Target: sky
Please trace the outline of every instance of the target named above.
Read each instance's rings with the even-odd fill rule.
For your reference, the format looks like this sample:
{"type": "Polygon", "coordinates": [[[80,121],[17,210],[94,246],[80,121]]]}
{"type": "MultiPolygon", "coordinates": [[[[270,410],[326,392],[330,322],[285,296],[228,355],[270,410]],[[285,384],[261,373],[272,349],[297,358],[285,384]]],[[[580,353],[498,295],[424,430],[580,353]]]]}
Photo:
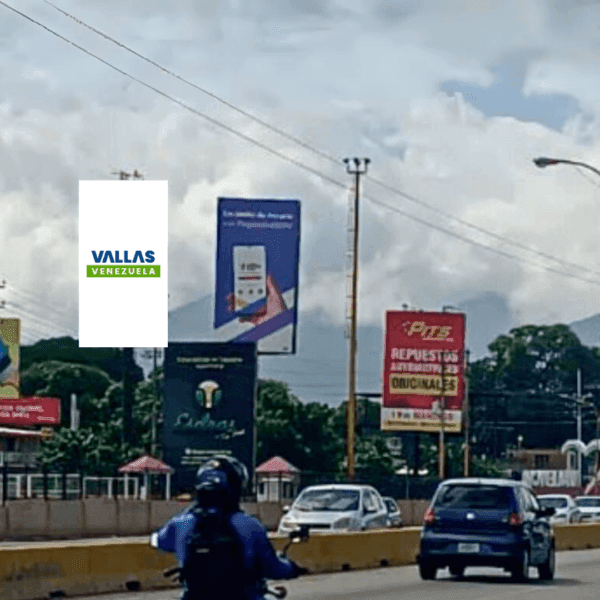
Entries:
{"type": "Polygon", "coordinates": [[[600,166],[600,3],[588,1],[546,0],[347,0],[181,0],[176,3],[123,0],[53,0],[56,6],[212,95],[166,73],[59,12],[43,0],[0,1],[0,276],[4,281],[2,315],[22,318],[22,342],[78,333],[78,180],[115,178],[115,171],[139,169],[147,179],[169,180],[169,289],[171,310],[211,294],[214,290],[216,206],[218,196],[300,199],[302,204],[300,311],[324,314],[334,323],[342,323],[347,308],[346,232],[350,179],[340,159],[366,156],[372,160],[361,186],[359,320],[362,325],[381,324],[386,310],[408,305],[432,311],[486,294],[502,296],[518,324],[569,322],[600,312],[600,237],[600,179],[593,173],[562,164],[540,171],[531,159],[550,155],[600,166]],[[274,155],[219,126],[217,122],[341,184],[333,183],[274,155]],[[304,147],[217,100],[215,96],[303,142],[304,147]],[[156,89],[148,88],[76,48],[73,43],[156,89]],[[72,42],[65,41],[5,6],[11,6],[72,42]]]}

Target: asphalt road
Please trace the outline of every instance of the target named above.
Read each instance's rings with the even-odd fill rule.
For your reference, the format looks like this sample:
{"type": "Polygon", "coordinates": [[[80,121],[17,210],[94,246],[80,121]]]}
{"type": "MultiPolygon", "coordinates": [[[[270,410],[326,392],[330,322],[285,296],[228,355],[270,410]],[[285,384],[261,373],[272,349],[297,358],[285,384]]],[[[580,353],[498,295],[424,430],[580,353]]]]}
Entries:
{"type": "MultiPolygon", "coordinates": [[[[538,582],[536,569],[531,569],[532,580],[525,584],[512,583],[508,575],[493,569],[468,569],[463,580],[452,579],[447,571],[439,572],[436,581],[420,581],[416,566],[403,567],[309,576],[285,583],[289,600],[395,600],[399,599],[425,600],[597,600],[600,596],[600,549],[571,552],[562,552],[557,555],[557,572],[554,582],[538,582]]],[[[179,596],[178,589],[158,592],[135,592],[105,595],[86,596],[94,600],[176,600],[179,596]]]]}

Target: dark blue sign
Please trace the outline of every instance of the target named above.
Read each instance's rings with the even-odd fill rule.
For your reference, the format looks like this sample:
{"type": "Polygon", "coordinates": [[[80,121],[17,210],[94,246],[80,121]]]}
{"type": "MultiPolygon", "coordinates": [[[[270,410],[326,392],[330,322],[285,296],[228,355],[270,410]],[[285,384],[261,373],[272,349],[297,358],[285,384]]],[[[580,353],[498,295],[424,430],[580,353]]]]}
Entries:
{"type": "Polygon", "coordinates": [[[215,332],[221,339],[237,342],[256,341],[261,354],[295,354],[298,293],[299,245],[300,235],[300,203],[296,200],[256,200],[220,198],[218,202],[216,291],[214,324],[215,332]]]}
{"type": "Polygon", "coordinates": [[[163,442],[163,455],[165,462],[175,469],[173,484],[174,493],[193,490],[196,470],[206,457],[218,452],[233,455],[244,463],[252,475],[255,464],[255,400],[257,381],[256,343],[194,343],[170,343],[166,351],[165,364],[163,442]]]}

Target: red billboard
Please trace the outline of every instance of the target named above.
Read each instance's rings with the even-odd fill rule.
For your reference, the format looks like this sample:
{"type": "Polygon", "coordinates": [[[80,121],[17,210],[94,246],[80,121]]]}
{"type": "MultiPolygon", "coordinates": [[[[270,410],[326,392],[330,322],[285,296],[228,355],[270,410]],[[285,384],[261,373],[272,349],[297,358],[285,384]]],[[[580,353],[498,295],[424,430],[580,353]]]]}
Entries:
{"type": "Polygon", "coordinates": [[[439,431],[442,424],[441,405],[445,407],[443,414],[444,431],[461,432],[464,380],[465,314],[459,313],[400,311],[387,311],[386,318],[383,389],[381,417],[381,429],[389,431],[407,430],[427,432],[439,431]]]}
{"type": "Polygon", "coordinates": [[[29,398],[7,399],[0,399],[0,424],[25,425],[60,425],[61,401],[59,398],[38,397],[27,397],[29,398]]]}

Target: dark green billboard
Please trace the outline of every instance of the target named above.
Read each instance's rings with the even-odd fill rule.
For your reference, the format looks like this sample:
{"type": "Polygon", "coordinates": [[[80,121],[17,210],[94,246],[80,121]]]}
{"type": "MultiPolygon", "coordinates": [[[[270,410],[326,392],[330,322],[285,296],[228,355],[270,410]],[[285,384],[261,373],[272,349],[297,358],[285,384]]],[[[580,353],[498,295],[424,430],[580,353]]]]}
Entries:
{"type": "Polygon", "coordinates": [[[163,460],[175,469],[173,490],[174,494],[192,490],[197,469],[206,456],[217,452],[230,454],[242,461],[252,476],[255,464],[255,402],[257,379],[257,355],[255,343],[210,343],[186,342],[169,344],[165,358],[163,444],[163,460]]]}

